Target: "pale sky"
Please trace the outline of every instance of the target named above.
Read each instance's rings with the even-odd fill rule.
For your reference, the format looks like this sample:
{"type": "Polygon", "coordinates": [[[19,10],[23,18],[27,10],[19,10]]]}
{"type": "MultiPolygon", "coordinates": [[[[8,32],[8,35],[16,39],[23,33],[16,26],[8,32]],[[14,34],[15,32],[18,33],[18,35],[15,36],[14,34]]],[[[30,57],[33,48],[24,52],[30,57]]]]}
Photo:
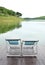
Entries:
{"type": "Polygon", "coordinates": [[[0,6],[7,7],[5,8],[11,9],[17,12],[17,11],[23,14],[22,18],[23,17],[32,17],[45,16],[45,0],[0,0],[0,6]]]}

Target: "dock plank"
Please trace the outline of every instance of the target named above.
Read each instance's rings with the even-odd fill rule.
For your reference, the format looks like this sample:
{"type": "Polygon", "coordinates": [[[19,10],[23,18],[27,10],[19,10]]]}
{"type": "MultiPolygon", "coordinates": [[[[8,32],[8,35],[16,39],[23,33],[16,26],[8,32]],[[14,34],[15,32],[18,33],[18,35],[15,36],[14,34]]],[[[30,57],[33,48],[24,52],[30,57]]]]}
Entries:
{"type": "Polygon", "coordinates": [[[4,46],[1,47],[0,52],[0,65],[45,65],[45,50],[44,52],[45,46],[41,45],[38,47],[38,53],[36,58],[34,57],[11,57],[7,58],[6,55],[6,47],[4,46]]]}

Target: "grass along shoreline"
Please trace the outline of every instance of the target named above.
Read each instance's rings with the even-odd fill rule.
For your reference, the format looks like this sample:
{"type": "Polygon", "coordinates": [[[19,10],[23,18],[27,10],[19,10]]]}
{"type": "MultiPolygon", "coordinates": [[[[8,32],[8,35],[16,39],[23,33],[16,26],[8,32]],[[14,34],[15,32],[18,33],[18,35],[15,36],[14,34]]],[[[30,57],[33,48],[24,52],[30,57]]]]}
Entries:
{"type": "Polygon", "coordinates": [[[22,20],[23,22],[23,19],[19,17],[13,16],[0,16],[0,33],[4,33],[8,31],[13,30],[15,28],[19,28],[21,26],[20,23],[22,20]]]}

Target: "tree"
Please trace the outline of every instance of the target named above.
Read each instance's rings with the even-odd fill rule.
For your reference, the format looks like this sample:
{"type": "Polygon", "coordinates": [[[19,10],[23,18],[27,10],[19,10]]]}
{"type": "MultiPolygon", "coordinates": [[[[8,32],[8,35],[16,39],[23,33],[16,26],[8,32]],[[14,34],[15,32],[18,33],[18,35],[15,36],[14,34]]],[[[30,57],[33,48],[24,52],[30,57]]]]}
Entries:
{"type": "Polygon", "coordinates": [[[22,16],[22,14],[18,12],[16,12],[16,16],[19,16],[17,17],[22,16]]]}
{"type": "Polygon", "coordinates": [[[0,15],[6,15],[15,16],[19,17],[23,15],[22,14],[18,12],[12,11],[14,10],[10,10],[4,7],[0,7],[0,15]]]}

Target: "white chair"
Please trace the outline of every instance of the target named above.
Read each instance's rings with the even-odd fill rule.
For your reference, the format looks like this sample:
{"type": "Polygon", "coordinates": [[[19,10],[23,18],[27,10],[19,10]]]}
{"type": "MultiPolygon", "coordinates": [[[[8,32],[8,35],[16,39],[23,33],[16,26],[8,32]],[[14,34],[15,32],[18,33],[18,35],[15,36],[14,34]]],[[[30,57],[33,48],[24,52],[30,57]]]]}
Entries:
{"type": "Polygon", "coordinates": [[[37,45],[38,39],[37,41],[33,40],[26,40],[28,41],[24,40],[22,42],[22,56],[37,56],[37,51],[38,53],[37,49],[38,51],[37,47],[37,45]]]}
{"type": "Polygon", "coordinates": [[[6,39],[7,43],[6,42],[7,46],[7,56],[21,56],[21,40],[19,39],[6,39]]]}

